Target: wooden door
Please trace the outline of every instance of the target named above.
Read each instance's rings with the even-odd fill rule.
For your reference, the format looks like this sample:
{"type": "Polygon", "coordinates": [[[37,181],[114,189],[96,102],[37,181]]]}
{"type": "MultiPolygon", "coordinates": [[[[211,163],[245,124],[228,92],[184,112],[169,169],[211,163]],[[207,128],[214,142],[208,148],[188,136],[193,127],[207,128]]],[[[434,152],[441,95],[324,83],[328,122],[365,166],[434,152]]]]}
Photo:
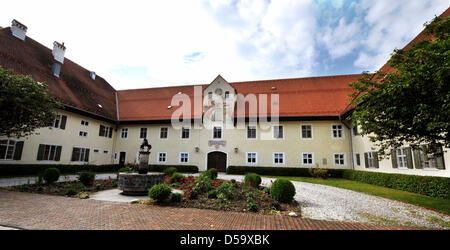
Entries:
{"type": "Polygon", "coordinates": [[[227,157],[225,153],[221,152],[212,152],[208,154],[207,169],[215,168],[218,172],[226,172],[226,165],[227,157]]]}

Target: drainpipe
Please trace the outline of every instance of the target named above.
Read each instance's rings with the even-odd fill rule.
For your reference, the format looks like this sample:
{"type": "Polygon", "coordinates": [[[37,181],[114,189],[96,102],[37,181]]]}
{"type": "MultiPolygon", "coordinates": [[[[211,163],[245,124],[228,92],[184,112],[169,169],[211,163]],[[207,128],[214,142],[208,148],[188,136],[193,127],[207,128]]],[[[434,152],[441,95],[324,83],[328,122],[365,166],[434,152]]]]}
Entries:
{"type": "Polygon", "coordinates": [[[355,168],[353,152],[352,141],[353,136],[352,132],[351,125],[348,125],[345,119],[340,115],[339,114],[339,119],[344,125],[348,130],[349,132],[349,147],[350,157],[351,169],[354,170],[355,168]]]}

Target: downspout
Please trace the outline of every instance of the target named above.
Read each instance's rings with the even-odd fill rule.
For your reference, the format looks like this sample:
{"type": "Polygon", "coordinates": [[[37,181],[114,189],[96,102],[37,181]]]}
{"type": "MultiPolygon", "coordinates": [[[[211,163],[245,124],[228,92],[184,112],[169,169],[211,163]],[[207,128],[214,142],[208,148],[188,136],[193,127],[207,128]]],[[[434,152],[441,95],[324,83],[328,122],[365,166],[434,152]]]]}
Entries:
{"type": "Polygon", "coordinates": [[[344,119],[340,113],[339,118],[339,120],[346,126],[349,132],[349,147],[350,157],[351,167],[353,171],[355,168],[353,151],[352,140],[353,136],[351,126],[350,126],[346,123],[345,118],[344,119]]]}
{"type": "Polygon", "coordinates": [[[116,134],[114,139],[113,137],[113,147],[111,159],[111,164],[114,164],[115,160],[116,148],[116,143],[118,136],[119,118],[119,110],[118,101],[117,90],[115,93],[116,112],[116,134]]]}

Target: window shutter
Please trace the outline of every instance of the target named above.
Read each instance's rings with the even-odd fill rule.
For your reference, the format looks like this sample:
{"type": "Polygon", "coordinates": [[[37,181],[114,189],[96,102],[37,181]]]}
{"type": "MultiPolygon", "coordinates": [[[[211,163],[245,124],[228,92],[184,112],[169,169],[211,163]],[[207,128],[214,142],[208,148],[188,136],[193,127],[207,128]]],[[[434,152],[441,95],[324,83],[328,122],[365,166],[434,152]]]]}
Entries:
{"type": "Polygon", "coordinates": [[[15,150],[13,158],[15,160],[20,160],[21,158],[24,142],[22,141],[17,141],[15,146],[15,150]]]}
{"type": "Polygon", "coordinates": [[[366,168],[370,167],[369,166],[368,159],[368,153],[364,153],[365,167],[366,168]]]}
{"type": "Polygon", "coordinates": [[[397,160],[396,155],[397,157],[396,153],[396,149],[392,149],[391,152],[392,167],[394,168],[398,168],[397,164],[397,160]]]}
{"type": "Polygon", "coordinates": [[[85,157],[84,161],[87,162],[89,161],[89,149],[86,149],[85,153],[85,157]]]}
{"type": "Polygon", "coordinates": [[[79,153],[79,148],[75,148],[74,146],[72,154],[71,161],[78,161],[79,153]]]}
{"type": "Polygon", "coordinates": [[[62,146],[57,146],[56,148],[55,161],[60,161],[62,146]]]}
{"type": "Polygon", "coordinates": [[[61,123],[60,129],[61,127],[61,129],[65,129],[67,120],[67,116],[63,115],[62,114],[61,123]]]}
{"type": "Polygon", "coordinates": [[[414,156],[414,161],[416,170],[417,169],[422,169],[423,167],[422,168],[422,163],[420,157],[420,151],[419,149],[415,149],[413,150],[414,156]]]}
{"type": "Polygon", "coordinates": [[[441,170],[445,169],[445,164],[443,156],[443,151],[441,146],[438,150],[436,157],[436,168],[439,169],[443,169],[441,170]]]}
{"type": "Polygon", "coordinates": [[[110,127],[109,128],[109,136],[108,134],[109,138],[112,138],[112,133],[113,133],[112,129],[114,128],[110,127]]]}
{"type": "Polygon", "coordinates": [[[378,153],[376,152],[374,152],[372,153],[374,158],[375,168],[379,168],[379,164],[378,153]]]}
{"type": "Polygon", "coordinates": [[[406,154],[407,166],[409,169],[413,169],[413,164],[412,155],[411,148],[409,147],[404,150],[406,150],[406,154]]]}
{"type": "Polygon", "coordinates": [[[43,160],[44,150],[45,150],[45,146],[44,144],[40,144],[38,150],[37,159],[38,161],[43,160]]]}

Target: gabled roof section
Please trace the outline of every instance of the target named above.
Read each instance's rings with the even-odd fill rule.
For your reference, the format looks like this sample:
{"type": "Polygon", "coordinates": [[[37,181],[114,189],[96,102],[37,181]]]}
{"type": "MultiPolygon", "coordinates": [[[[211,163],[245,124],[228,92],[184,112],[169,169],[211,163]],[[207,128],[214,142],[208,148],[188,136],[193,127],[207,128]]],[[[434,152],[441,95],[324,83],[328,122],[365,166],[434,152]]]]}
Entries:
{"type": "Polygon", "coordinates": [[[108,120],[115,121],[116,117],[115,89],[102,78],[98,76],[93,81],[90,77],[90,71],[66,58],[61,68],[60,78],[53,76],[52,69],[54,61],[52,54],[52,50],[28,37],[24,42],[12,36],[10,27],[0,29],[0,66],[6,69],[11,69],[14,74],[30,75],[37,81],[47,83],[50,91],[66,106],[92,114],[108,120]]]}

